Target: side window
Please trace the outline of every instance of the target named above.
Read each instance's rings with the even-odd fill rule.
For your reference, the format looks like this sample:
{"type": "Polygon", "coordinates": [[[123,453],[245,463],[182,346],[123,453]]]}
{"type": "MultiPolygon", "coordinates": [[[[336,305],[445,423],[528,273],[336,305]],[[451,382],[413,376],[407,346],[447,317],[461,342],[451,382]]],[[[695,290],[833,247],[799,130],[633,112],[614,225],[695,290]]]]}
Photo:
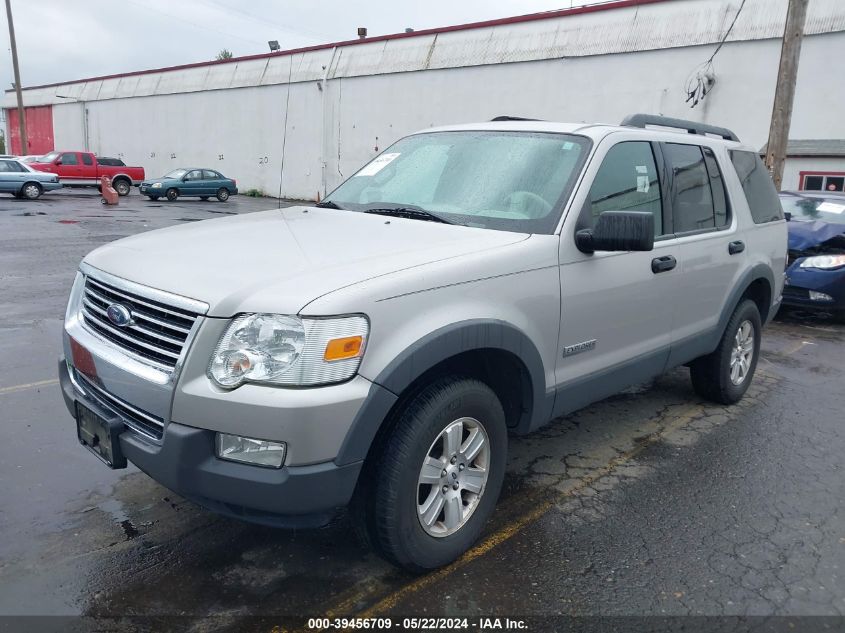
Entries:
{"type": "Polygon", "coordinates": [[[673,171],[672,204],[674,233],[681,233],[716,227],[716,213],[710,183],[710,176],[706,167],[701,146],[666,143],[664,151],[673,171]]]}
{"type": "Polygon", "coordinates": [[[716,158],[714,153],[710,148],[704,147],[703,152],[706,166],[710,182],[711,193],[714,201],[715,219],[715,223],[717,228],[725,227],[728,223],[728,202],[721,172],[716,158]]]}
{"type": "Polygon", "coordinates": [[[9,172],[16,171],[13,166],[11,161],[0,160],[0,172],[9,172]]]}
{"type": "Polygon", "coordinates": [[[90,166],[94,164],[92,158],[90,154],[82,154],[82,161],[85,165],[90,166]]]}
{"type": "Polygon", "coordinates": [[[65,152],[61,156],[62,165],[78,165],[77,153],[73,152],[65,152]]]}
{"type": "Polygon", "coordinates": [[[190,171],[186,178],[186,180],[196,181],[198,180],[202,180],[202,171],[198,170],[190,171]]]}
{"type": "Polygon", "coordinates": [[[205,170],[203,172],[203,178],[207,180],[217,180],[223,178],[219,174],[213,171],[205,170]]]}
{"type": "Polygon", "coordinates": [[[606,211],[636,211],[649,212],[654,215],[655,235],[663,235],[662,203],[659,180],[652,148],[650,142],[631,141],[618,143],[610,149],[596,175],[590,190],[589,201],[593,220],[606,211]]]}
{"type": "Polygon", "coordinates": [[[735,150],[730,152],[731,159],[741,183],[754,222],[759,224],[783,219],[783,211],[776,191],[770,176],[759,156],[752,152],[735,150]]]}

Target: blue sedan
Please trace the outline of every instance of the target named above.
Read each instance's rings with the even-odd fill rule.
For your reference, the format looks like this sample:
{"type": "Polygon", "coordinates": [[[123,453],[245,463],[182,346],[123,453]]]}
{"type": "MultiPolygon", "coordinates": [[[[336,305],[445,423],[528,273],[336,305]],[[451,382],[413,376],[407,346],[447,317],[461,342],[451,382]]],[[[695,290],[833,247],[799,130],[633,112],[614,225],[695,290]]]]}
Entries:
{"type": "Polygon", "coordinates": [[[9,193],[18,198],[33,200],[39,198],[43,192],[62,188],[57,175],[35,171],[26,165],[14,159],[0,159],[0,193],[9,193]]]}
{"type": "Polygon", "coordinates": [[[845,195],[833,193],[816,192],[782,192],[780,198],[787,219],[789,254],[786,285],[783,294],[783,305],[817,309],[832,313],[837,320],[845,322],[845,195]]]}
{"type": "Polygon", "coordinates": [[[226,177],[215,170],[204,168],[179,168],[158,179],[146,180],[140,184],[140,194],[148,196],[152,201],[164,196],[169,202],[185,196],[198,197],[204,201],[214,195],[221,202],[227,201],[230,196],[238,193],[236,181],[226,177]]]}

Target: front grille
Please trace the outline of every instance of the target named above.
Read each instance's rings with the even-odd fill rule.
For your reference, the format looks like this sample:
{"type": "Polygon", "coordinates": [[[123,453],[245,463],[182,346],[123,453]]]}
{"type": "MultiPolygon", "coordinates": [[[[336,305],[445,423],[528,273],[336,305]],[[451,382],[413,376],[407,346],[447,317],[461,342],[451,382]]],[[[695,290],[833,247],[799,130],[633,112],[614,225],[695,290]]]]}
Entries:
{"type": "Polygon", "coordinates": [[[799,287],[788,285],[784,287],[782,296],[786,299],[794,298],[795,299],[809,299],[809,293],[807,289],[799,287]]]}
{"type": "Polygon", "coordinates": [[[116,287],[88,276],[85,282],[85,290],[82,301],[81,311],[86,326],[103,338],[146,361],[168,369],[174,368],[197,317],[196,313],[169,305],[116,287]],[[108,306],[115,303],[122,304],[131,310],[133,319],[129,325],[118,327],[107,316],[108,306]]]}
{"type": "Polygon", "coordinates": [[[75,377],[87,394],[102,406],[118,415],[128,427],[142,434],[157,440],[161,440],[163,436],[164,423],[162,419],[131,405],[111,394],[94,384],[79,372],[75,372],[75,377]]]}

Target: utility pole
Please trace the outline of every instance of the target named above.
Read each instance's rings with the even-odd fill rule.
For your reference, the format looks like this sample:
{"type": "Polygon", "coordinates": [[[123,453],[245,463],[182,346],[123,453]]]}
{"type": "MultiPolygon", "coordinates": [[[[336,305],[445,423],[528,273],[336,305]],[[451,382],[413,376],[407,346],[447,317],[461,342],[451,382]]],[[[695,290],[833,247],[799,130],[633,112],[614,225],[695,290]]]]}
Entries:
{"type": "Polygon", "coordinates": [[[13,20],[11,6],[11,0],[5,0],[10,41],[17,101],[17,107],[20,139],[21,145],[21,155],[28,155],[28,141],[26,131],[25,113],[24,109],[19,68],[13,20]]]}
{"type": "Polygon", "coordinates": [[[809,0],[789,0],[772,114],[765,163],[772,176],[776,188],[779,192],[781,187],[792,113],[797,75],[807,9],[809,0]]]}

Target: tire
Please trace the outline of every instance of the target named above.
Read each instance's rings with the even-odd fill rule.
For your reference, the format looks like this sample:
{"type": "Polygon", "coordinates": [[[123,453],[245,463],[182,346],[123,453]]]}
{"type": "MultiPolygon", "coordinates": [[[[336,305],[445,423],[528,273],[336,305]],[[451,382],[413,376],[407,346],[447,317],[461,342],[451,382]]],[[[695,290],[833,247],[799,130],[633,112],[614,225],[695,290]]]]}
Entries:
{"type": "Polygon", "coordinates": [[[177,189],[173,188],[171,188],[166,191],[166,197],[168,201],[175,201],[178,197],[179,194],[177,189]]]}
{"type": "Polygon", "coordinates": [[[130,182],[124,178],[117,178],[113,183],[113,187],[121,197],[123,197],[129,194],[131,190],[131,182],[130,182]]]}
{"type": "Polygon", "coordinates": [[[107,200],[105,198],[101,198],[100,200],[101,204],[105,205],[107,204],[107,200]]]}
{"type": "Polygon", "coordinates": [[[419,391],[396,413],[391,430],[379,444],[365,472],[353,505],[353,516],[359,521],[358,530],[367,532],[367,541],[387,560],[416,574],[449,564],[475,544],[493,511],[501,489],[506,464],[507,432],[504,411],[495,393],[485,384],[473,378],[450,375],[437,379],[419,391]],[[435,483],[420,483],[425,471],[435,483]],[[461,450],[472,449],[476,452],[465,459],[461,450]]]}
{"type": "Polygon", "coordinates": [[[695,360],[690,366],[690,372],[693,388],[703,398],[722,404],[733,404],[740,400],[752,382],[759,356],[762,325],[758,308],[754,302],[746,299],[739,304],[730,318],[716,350],[712,353],[695,360]],[[749,342],[754,345],[748,354],[749,342]],[[741,338],[745,340],[739,348],[741,338]],[[746,350],[740,354],[740,349],[746,350]]]}
{"type": "Polygon", "coordinates": [[[148,198],[152,201],[157,201],[159,198],[159,196],[153,195],[149,195],[148,198]]]}
{"type": "Polygon", "coordinates": [[[225,202],[229,199],[229,190],[224,187],[222,187],[216,191],[216,197],[218,201],[225,202]]]}
{"type": "Polygon", "coordinates": [[[27,182],[22,186],[21,191],[21,196],[26,199],[31,200],[35,200],[39,198],[43,192],[41,185],[36,182],[27,182]]]}

